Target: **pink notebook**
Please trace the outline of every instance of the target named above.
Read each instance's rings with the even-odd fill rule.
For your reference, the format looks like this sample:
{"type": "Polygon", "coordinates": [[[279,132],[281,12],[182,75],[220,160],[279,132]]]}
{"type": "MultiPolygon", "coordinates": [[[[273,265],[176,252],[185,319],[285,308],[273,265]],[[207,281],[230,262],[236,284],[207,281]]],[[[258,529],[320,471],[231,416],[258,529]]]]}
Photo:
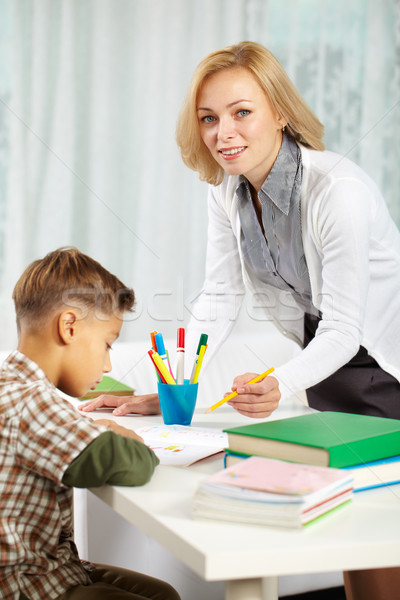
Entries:
{"type": "Polygon", "coordinates": [[[208,484],[220,484],[270,493],[302,496],[322,491],[327,492],[348,482],[349,488],[353,487],[351,474],[340,469],[293,463],[279,460],[253,456],[215,474],[206,479],[208,484]]]}

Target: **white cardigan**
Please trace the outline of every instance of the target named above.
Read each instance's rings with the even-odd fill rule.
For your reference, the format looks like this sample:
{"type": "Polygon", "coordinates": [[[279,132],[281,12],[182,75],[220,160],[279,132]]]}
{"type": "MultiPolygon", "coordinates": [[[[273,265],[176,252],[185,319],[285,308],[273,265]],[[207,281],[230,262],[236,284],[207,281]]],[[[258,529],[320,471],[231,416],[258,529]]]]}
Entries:
{"type": "MultiPolygon", "coordinates": [[[[303,166],[301,204],[303,245],[310,276],[313,303],[323,314],[315,338],[298,355],[277,369],[274,375],[279,379],[282,397],[297,393],[323,380],[349,361],[362,344],[382,368],[400,380],[400,235],[374,182],[356,165],[344,157],[328,151],[320,152],[301,147],[303,166]]],[[[197,340],[200,332],[209,333],[209,358],[230,332],[242,301],[245,286],[260,305],[258,311],[267,320],[272,320],[282,332],[302,345],[304,313],[291,294],[262,283],[248,271],[241,255],[240,228],[236,197],[237,176],[226,176],[221,185],[209,187],[209,220],[205,283],[194,309],[189,326],[190,338],[197,340]]]]}

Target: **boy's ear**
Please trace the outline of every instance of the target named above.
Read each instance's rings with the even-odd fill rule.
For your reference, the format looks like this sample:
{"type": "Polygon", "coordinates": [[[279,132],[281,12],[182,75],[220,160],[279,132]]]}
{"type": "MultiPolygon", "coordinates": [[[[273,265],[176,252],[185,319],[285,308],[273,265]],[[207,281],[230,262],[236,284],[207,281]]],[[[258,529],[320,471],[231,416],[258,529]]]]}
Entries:
{"type": "Polygon", "coordinates": [[[61,339],[64,344],[69,344],[75,340],[77,331],[78,323],[78,317],[77,313],[73,310],[69,310],[61,313],[58,318],[58,332],[61,339]]]}

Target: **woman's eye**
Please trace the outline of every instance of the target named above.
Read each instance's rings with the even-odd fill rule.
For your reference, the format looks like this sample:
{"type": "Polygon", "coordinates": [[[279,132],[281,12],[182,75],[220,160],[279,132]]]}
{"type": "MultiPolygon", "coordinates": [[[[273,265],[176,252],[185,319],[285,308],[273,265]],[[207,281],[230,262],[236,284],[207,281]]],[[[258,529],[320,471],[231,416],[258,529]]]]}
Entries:
{"type": "Polygon", "coordinates": [[[238,116],[241,117],[247,116],[250,112],[249,110],[243,109],[241,111],[240,109],[237,113],[238,116]]]}
{"type": "Polygon", "coordinates": [[[205,123],[211,123],[215,121],[215,117],[211,116],[212,115],[208,115],[204,117],[202,117],[201,121],[205,123]]]}

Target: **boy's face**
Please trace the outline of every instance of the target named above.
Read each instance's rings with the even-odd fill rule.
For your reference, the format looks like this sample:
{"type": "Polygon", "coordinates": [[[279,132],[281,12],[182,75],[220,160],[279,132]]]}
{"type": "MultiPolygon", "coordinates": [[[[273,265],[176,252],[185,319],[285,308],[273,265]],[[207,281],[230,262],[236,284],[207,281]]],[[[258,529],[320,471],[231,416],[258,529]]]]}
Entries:
{"type": "Polygon", "coordinates": [[[90,389],[94,389],[101,380],[104,374],[111,370],[110,352],[112,345],[118,337],[122,324],[122,315],[89,315],[77,322],[75,333],[75,339],[69,346],[67,358],[65,362],[62,376],[57,387],[69,395],[77,398],[81,397],[90,389]]]}

